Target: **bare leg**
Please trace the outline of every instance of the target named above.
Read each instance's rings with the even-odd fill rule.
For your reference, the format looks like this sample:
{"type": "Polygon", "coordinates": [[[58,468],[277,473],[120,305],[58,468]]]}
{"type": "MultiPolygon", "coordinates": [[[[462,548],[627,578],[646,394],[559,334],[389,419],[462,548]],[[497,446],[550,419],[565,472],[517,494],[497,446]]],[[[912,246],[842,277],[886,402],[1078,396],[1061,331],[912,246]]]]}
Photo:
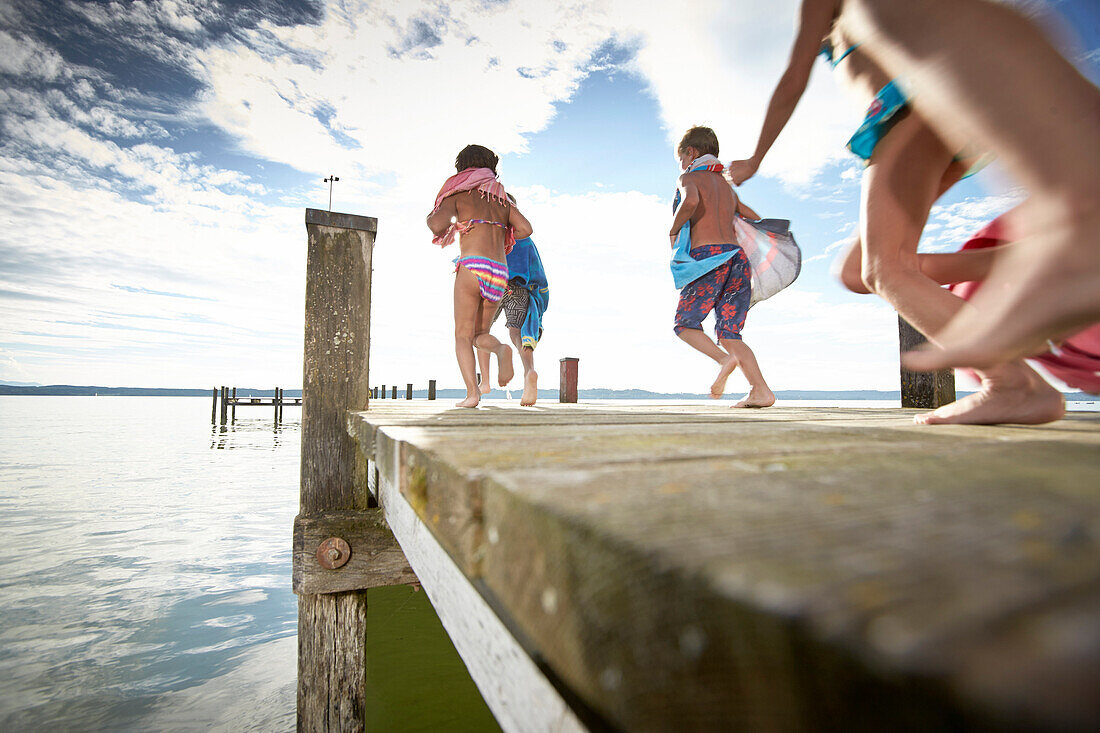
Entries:
{"type": "Polygon", "coordinates": [[[520,402],[521,406],[533,406],[537,399],[537,383],[538,375],[534,368],[533,349],[522,345],[520,329],[511,327],[509,331],[511,339],[520,357],[524,372],[524,387],[520,402]]]}
{"type": "MultiPolygon", "coordinates": [[[[1001,246],[945,253],[918,253],[917,257],[920,273],[940,285],[983,280],[987,277],[998,254],[1003,248],[1012,245],[999,245],[1001,246]]],[[[866,295],[871,292],[862,280],[862,267],[861,242],[857,237],[834,263],[834,274],[849,291],[866,295]]]]}
{"type": "Polygon", "coordinates": [[[467,397],[455,405],[459,407],[477,407],[481,394],[476,381],[476,367],[473,347],[477,316],[482,300],[475,275],[465,268],[460,266],[456,274],[454,294],[455,333],[456,355],[460,371],[467,390],[467,397]]]}
{"type": "MultiPolygon", "coordinates": [[[[956,313],[969,306],[924,274],[915,250],[928,212],[935,197],[938,173],[951,159],[947,149],[916,115],[910,115],[881,140],[864,179],[861,225],[863,279],[865,284],[893,305],[902,316],[931,340],[956,313]]],[[[1045,422],[1060,418],[1064,411],[1060,396],[1026,365],[1018,361],[979,371],[983,389],[977,394],[915,419],[921,424],[956,423],[1045,422]]],[[[980,257],[976,268],[972,258],[947,259],[945,264],[961,265],[971,275],[983,275],[980,257]]],[[[937,266],[945,263],[943,259],[932,262],[937,266]]]]}
{"type": "Polygon", "coordinates": [[[738,366],[738,359],[721,348],[700,329],[689,328],[681,331],[678,335],[683,341],[718,363],[720,368],[718,375],[710,390],[711,399],[718,399],[723,395],[728,378],[738,366]]]}
{"type": "MultiPolygon", "coordinates": [[[[506,386],[511,380],[514,374],[511,347],[501,342],[489,332],[497,304],[483,301],[484,305],[479,312],[477,320],[477,332],[473,344],[480,351],[497,354],[498,359],[498,382],[501,387],[506,386]]],[[[487,371],[483,371],[483,384],[488,385],[489,380],[487,371]]]]}
{"type": "Polygon", "coordinates": [[[775,401],[775,395],[765,381],[753,352],[743,341],[736,339],[721,339],[721,345],[730,355],[732,359],[736,359],[741,366],[744,374],[750,385],[750,393],[743,399],[734,405],[735,408],[760,408],[772,406],[775,401]]]}
{"type": "Polygon", "coordinates": [[[490,383],[491,352],[479,349],[476,350],[478,368],[481,375],[481,380],[479,386],[480,394],[485,395],[490,393],[492,389],[490,383]]]}
{"type": "Polygon", "coordinates": [[[913,105],[954,151],[975,140],[994,151],[1032,196],[1016,220],[1022,234],[1020,244],[996,259],[985,287],[973,298],[974,309],[966,309],[935,332],[938,349],[908,355],[904,362],[911,368],[929,370],[950,366],[986,367],[1041,350],[1046,339],[1059,337],[1100,319],[1100,203],[1095,193],[1100,187],[1100,92],[1057,52],[1036,26],[1005,6],[981,0],[914,0],[903,4],[887,0],[853,0],[845,2],[840,21],[853,40],[893,75],[904,77],[917,92],[913,105]]]}
{"type": "MultiPolygon", "coordinates": [[[[988,273],[992,260],[992,253],[982,250],[963,253],[917,254],[920,273],[942,284],[983,279],[988,273]],[[955,279],[942,279],[946,277],[955,279]]],[[[847,289],[855,293],[868,294],[873,291],[863,282],[862,267],[862,244],[858,233],[851,243],[834,262],[833,273],[847,289]]],[[[949,190],[966,172],[965,166],[954,161],[949,164],[940,181],[936,195],[937,199],[949,190]]]]}

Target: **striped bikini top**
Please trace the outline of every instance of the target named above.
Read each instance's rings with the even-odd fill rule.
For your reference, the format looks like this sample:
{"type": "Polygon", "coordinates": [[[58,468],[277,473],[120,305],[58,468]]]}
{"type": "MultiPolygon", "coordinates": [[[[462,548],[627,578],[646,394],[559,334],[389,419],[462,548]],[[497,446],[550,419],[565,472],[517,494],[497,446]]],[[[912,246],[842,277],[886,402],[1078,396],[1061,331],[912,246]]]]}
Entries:
{"type": "Polygon", "coordinates": [[[509,228],[505,224],[493,221],[478,219],[469,219],[471,220],[457,221],[454,225],[459,232],[465,234],[476,224],[483,224],[494,225],[504,229],[509,228]]]}

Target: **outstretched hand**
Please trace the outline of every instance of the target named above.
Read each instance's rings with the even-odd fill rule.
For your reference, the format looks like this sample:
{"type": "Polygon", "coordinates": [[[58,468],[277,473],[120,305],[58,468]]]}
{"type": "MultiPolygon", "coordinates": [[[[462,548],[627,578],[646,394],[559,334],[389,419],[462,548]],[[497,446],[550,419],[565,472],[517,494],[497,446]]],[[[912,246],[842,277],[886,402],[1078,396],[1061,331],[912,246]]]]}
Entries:
{"type": "Polygon", "coordinates": [[[735,185],[740,185],[751,177],[756,173],[758,166],[752,159],[731,161],[726,167],[724,173],[726,178],[735,185]]]}

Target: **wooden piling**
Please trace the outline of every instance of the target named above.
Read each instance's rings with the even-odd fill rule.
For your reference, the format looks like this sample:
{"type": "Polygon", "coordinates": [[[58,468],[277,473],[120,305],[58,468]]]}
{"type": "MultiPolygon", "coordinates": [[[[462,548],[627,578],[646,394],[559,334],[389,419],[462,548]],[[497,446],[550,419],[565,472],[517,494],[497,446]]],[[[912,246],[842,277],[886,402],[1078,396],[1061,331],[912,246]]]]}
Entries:
{"type": "Polygon", "coordinates": [[[436,400],[436,380],[432,379],[433,380],[429,380],[428,393],[428,400],[436,400]]]}
{"type": "MultiPolygon", "coordinates": [[[[306,226],[308,235],[302,424],[300,519],[335,511],[362,511],[369,508],[365,460],[345,428],[346,411],[366,409],[368,402],[368,373],[371,258],[377,227],[377,219],[306,209],[306,226]]],[[[297,723],[298,731],[363,731],[366,687],[365,658],[367,596],[364,589],[343,592],[299,595],[297,723]]]]}
{"type": "Polygon", "coordinates": [[[218,389],[216,386],[213,390],[213,397],[212,406],[211,423],[216,424],[217,411],[218,397],[218,389]]]}
{"type": "Polygon", "coordinates": [[[413,383],[408,383],[406,387],[406,394],[405,396],[406,400],[413,400],[413,383]]]}
{"type": "Polygon", "coordinates": [[[280,390],[277,386],[273,392],[273,410],[274,414],[273,416],[274,422],[278,423],[280,419],[280,390]]]}
{"type": "MultiPolygon", "coordinates": [[[[946,369],[934,372],[914,372],[900,367],[901,407],[907,408],[934,409],[955,401],[956,397],[954,374],[953,369],[946,369]]],[[[925,337],[899,315],[899,341],[901,353],[913,350],[926,342],[925,337]]]]}
{"type": "Polygon", "coordinates": [[[232,395],[231,416],[231,423],[235,424],[236,405],[237,389],[236,387],[233,387],[231,397],[232,395]]]}
{"type": "Polygon", "coordinates": [[[381,392],[380,399],[385,399],[387,390],[385,384],[382,384],[381,388],[381,392]]]}
{"type": "Polygon", "coordinates": [[[228,389],[225,385],[221,386],[220,420],[221,425],[226,425],[228,418],[228,389]]]}
{"type": "Polygon", "coordinates": [[[564,403],[576,403],[578,400],[577,392],[578,378],[578,369],[579,359],[574,357],[565,357],[560,359],[560,373],[559,402],[564,403]]]}
{"type": "Polygon", "coordinates": [[[397,386],[393,385],[391,389],[392,390],[391,399],[397,400],[397,386]]]}

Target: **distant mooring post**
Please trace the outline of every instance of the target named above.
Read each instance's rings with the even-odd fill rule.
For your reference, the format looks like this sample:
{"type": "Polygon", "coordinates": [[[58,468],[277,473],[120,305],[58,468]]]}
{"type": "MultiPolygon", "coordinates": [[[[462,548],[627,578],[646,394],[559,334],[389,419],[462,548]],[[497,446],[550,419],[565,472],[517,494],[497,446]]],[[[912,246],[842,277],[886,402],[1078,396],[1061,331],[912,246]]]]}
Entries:
{"type": "Polygon", "coordinates": [[[365,656],[367,595],[364,586],[336,593],[313,589],[309,575],[345,565],[352,554],[370,555],[346,529],[340,530],[332,517],[369,509],[365,460],[345,426],[346,411],[368,408],[368,377],[371,259],[378,224],[375,218],[306,209],[305,219],[308,238],[301,443],[300,513],[295,522],[295,590],[299,593],[297,710],[299,731],[363,731],[366,693],[365,656]],[[318,545],[308,539],[311,531],[329,536],[318,545]]]}
{"type": "MultiPolygon", "coordinates": [[[[900,372],[901,406],[907,408],[933,409],[955,401],[956,395],[954,372],[951,368],[932,372],[916,372],[908,370],[902,365],[900,372]]],[[[927,341],[925,337],[899,315],[899,332],[900,352],[904,353],[915,349],[927,341]]]]}
{"type": "Polygon", "coordinates": [[[559,403],[577,403],[578,399],[578,371],[579,359],[575,357],[566,357],[560,359],[560,370],[559,403]]]}

